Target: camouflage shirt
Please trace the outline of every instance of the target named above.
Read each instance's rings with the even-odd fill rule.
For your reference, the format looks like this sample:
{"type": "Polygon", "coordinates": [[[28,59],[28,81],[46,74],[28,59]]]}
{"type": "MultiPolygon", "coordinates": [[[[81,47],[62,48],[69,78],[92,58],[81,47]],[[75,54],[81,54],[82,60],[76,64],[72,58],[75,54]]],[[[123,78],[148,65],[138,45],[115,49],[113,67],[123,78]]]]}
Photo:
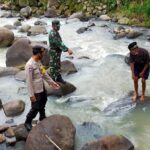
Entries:
{"type": "Polygon", "coordinates": [[[52,30],[51,30],[49,34],[49,42],[50,48],[51,50],[64,51],[64,52],[68,51],[68,47],[66,47],[62,41],[61,37],[59,33],[59,32],[52,30]]]}

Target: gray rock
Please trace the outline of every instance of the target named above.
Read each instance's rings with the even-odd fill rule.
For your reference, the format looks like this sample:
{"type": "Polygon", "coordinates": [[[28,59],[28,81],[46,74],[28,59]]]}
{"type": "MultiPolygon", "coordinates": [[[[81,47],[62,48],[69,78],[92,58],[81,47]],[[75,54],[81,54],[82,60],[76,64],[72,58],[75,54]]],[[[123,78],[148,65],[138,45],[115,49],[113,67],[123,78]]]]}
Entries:
{"type": "Polygon", "coordinates": [[[0,98],[0,110],[2,107],[2,100],[0,98]]]}
{"type": "Polygon", "coordinates": [[[47,25],[47,23],[43,21],[42,21],[39,20],[35,22],[34,25],[38,25],[43,26],[47,25]]]}
{"type": "Polygon", "coordinates": [[[124,17],[118,20],[118,22],[119,24],[126,25],[128,24],[130,20],[128,19],[130,18],[124,17]]]}
{"type": "Polygon", "coordinates": [[[45,27],[41,26],[37,26],[39,25],[32,27],[31,27],[28,32],[32,33],[30,34],[32,35],[45,34],[47,34],[47,31],[45,27]]]}
{"type": "Polygon", "coordinates": [[[82,27],[80,28],[76,31],[78,34],[81,34],[88,30],[88,27],[82,27]]]}
{"type": "Polygon", "coordinates": [[[101,15],[99,18],[103,21],[108,21],[112,19],[107,15],[101,15]]]}
{"type": "Polygon", "coordinates": [[[138,37],[144,34],[136,31],[131,31],[133,32],[129,32],[126,37],[129,39],[133,39],[138,37]]]}
{"type": "Polygon", "coordinates": [[[20,124],[22,125],[18,125],[14,130],[15,135],[18,141],[22,140],[26,140],[29,133],[26,129],[24,125],[25,124],[20,124]]]}
{"type": "Polygon", "coordinates": [[[0,77],[7,76],[14,75],[20,71],[18,68],[12,67],[0,67],[0,77]]]}
{"type": "Polygon", "coordinates": [[[23,25],[19,30],[19,32],[28,32],[31,27],[30,25],[23,25]]]}
{"type": "Polygon", "coordinates": [[[66,61],[62,61],[61,64],[61,72],[67,74],[68,75],[74,73],[78,72],[77,71],[77,70],[73,63],[67,60],[66,61]]]}
{"type": "Polygon", "coordinates": [[[48,18],[52,18],[57,16],[57,11],[56,10],[52,8],[47,8],[49,9],[45,12],[44,16],[48,18]]]}
{"type": "Polygon", "coordinates": [[[16,29],[16,27],[12,25],[5,25],[4,27],[8,29],[8,30],[12,30],[16,29]]]}
{"type": "Polygon", "coordinates": [[[11,117],[9,116],[14,116],[19,115],[24,111],[25,107],[25,103],[23,101],[19,100],[14,100],[16,101],[11,101],[5,104],[3,104],[3,108],[6,115],[6,116],[11,117]]]}
{"type": "Polygon", "coordinates": [[[22,26],[22,25],[21,21],[19,21],[17,20],[14,24],[14,26],[19,27],[17,26],[22,26]]]}
{"type": "Polygon", "coordinates": [[[60,87],[58,90],[52,89],[46,82],[45,84],[48,96],[49,95],[60,96],[64,96],[73,92],[76,90],[76,87],[70,83],[66,82],[68,83],[64,84],[59,83],[60,87]]]}
{"type": "Polygon", "coordinates": [[[26,80],[26,76],[25,71],[21,71],[19,72],[15,75],[15,79],[19,81],[25,82],[26,80]]]}
{"type": "Polygon", "coordinates": [[[0,27],[0,47],[7,47],[11,45],[13,43],[14,39],[14,33],[6,28],[2,27],[0,27]]]}
{"type": "Polygon", "coordinates": [[[27,6],[28,7],[23,8],[20,10],[20,14],[21,16],[26,18],[30,18],[32,14],[32,10],[31,7],[27,6]]]}
{"type": "Polygon", "coordinates": [[[68,117],[60,115],[54,115],[45,119],[36,125],[30,132],[27,139],[25,147],[25,150],[34,150],[38,149],[43,150],[54,150],[54,145],[50,143],[48,139],[47,140],[46,135],[56,143],[61,149],[66,150],[73,150],[74,148],[75,132],[75,128],[72,123],[70,119],[68,117]]]}
{"type": "Polygon", "coordinates": [[[81,12],[75,12],[77,13],[73,13],[69,18],[70,19],[78,18],[78,19],[82,17],[83,17],[83,13],[81,12]]]}

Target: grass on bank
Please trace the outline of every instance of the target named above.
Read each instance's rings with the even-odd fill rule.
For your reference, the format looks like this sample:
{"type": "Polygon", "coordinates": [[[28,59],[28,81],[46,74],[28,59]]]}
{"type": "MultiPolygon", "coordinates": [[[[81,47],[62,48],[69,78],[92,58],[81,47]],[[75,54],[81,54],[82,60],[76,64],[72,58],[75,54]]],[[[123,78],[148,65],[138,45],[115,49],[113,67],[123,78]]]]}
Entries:
{"type": "MultiPolygon", "coordinates": [[[[138,0],[134,1],[124,0],[124,3],[119,8],[115,9],[111,9],[110,15],[123,16],[130,18],[130,20],[129,25],[133,25],[140,26],[150,27],[150,0],[138,0]]],[[[115,4],[115,0],[110,0],[113,1],[115,4]]]]}

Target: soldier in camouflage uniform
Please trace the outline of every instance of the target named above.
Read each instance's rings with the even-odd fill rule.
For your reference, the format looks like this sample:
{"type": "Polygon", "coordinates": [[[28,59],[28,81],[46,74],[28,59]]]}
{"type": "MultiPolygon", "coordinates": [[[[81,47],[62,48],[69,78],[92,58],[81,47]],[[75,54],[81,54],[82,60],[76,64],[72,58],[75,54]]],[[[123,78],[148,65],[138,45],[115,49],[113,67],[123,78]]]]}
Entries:
{"type": "Polygon", "coordinates": [[[50,74],[53,80],[58,82],[65,83],[65,82],[62,78],[60,73],[61,69],[61,55],[62,51],[64,52],[68,52],[70,56],[72,54],[72,50],[66,47],[62,41],[62,40],[58,31],[59,31],[60,27],[60,22],[58,20],[54,20],[53,22],[52,20],[52,29],[49,34],[49,41],[50,49],[49,53],[50,57],[50,74]]]}

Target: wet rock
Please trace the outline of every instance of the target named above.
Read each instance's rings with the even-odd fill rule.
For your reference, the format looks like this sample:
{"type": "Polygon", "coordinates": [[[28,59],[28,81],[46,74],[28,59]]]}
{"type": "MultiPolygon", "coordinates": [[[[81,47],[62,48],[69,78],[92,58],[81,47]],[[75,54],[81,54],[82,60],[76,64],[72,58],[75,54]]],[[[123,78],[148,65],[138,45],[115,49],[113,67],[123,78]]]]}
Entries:
{"type": "Polygon", "coordinates": [[[25,82],[26,80],[26,76],[25,71],[21,71],[19,72],[15,75],[15,79],[19,81],[25,82]]]}
{"type": "Polygon", "coordinates": [[[11,12],[7,12],[5,13],[4,13],[0,16],[3,18],[12,18],[13,16],[11,12]]]}
{"type": "Polygon", "coordinates": [[[104,21],[108,21],[112,19],[107,15],[102,15],[98,18],[100,18],[100,20],[104,21]]]}
{"type": "Polygon", "coordinates": [[[19,30],[19,32],[28,32],[31,27],[30,25],[23,25],[19,30]]]}
{"type": "Polygon", "coordinates": [[[5,47],[9,46],[13,43],[14,39],[14,33],[6,28],[2,27],[0,27],[0,47],[5,47]]]}
{"type": "Polygon", "coordinates": [[[4,137],[1,133],[0,135],[0,144],[4,142],[5,142],[6,139],[5,136],[4,137]]]}
{"type": "Polygon", "coordinates": [[[20,14],[22,17],[29,18],[32,16],[32,11],[31,7],[27,6],[28,7],[23,8],[20,10],[20,14]]]}
{"type": "Polygon", "coordinates": [[[83,27],[79,28],[76,32],[79,34],[82,34],[83,33],[89,29],[88,27],[83,27]]]}
{"type": "Polygon", "coordinates": [[[14,119],[9,119],[8,121],[7,119],[5,123],[11,125],[11,127],[13,123],[14,125],[14,119]]]}
{"type": "Polygon", "coordinates": [[[15,150],[24,150],[25,145],[25,141],[20,141],[16,143],[15,146],[15,150]]]}
{"type": "Polygon", "coordinates": [[[75,19],[70,19],[66,20],[66,24],[71,23],[77,22],[81,21],[77,18],[73,18],[75,19]]]}
{"type": "Polygon", "coordinates": [[[45,34],[47,34],[47,31],[45,27],[41,26],[37,26],[39,25],[32,27],[31,27],[28,32],[32,33],[30,34],[32,35],[45,34]]]}
{"type": "Polygon", "coordinates": [[[67,60],[63,61],[61,63],[61,72],[67,74],[68,75],[74,73],[78,72],[77,71],[77,70],[74,64],[71,62],[67,60]]]}
{"type": "Polygon", "coordinates": [[[55,149],[53,144],[49,142],[49,141],[46,137],[46,135],[56,143],[61,149],[66,150],[70,150],[74,149],[75,132],[75,128],[72,123],[70,119],[68,117],[60,115],[53,115],[45,119],[36,125],[29,134],[26,142],[25,149],[26,150],[33,150],[37,149],[44,150],[53,150],[55,149]]]}
{"type": "Polygon", "coordinates": [[[28,135],[29,134],[24,125],[25,124],[20,124],[22,125],[18,125],[14,130],[15,135],[17,140],[19,141],[20,140],[26,140],[28,135]]]}
{"type": "Polygon", "coordinates": [[[19,27],[17,26],[22,26],[22,23],[21,22],[17,20],[14,24],[14,26],[19,27]]]}
{"type": "Polygon", "coordinates": [[[90,142],[86,144],[85,145],[81,150],[99,150],[97,149],[104,150],[134,150],[134,146],[127,138],[123,136],[111,135],[112,136],[107,136],[100,138],[102,139],[96,140],[94,141],[90,143],[90,142]]]}
{"type": "Polygon", "coordinates": [[[113,39],[117,40],[121,38],[123,38],[127,35],[126,34],[125,32],[121,32],[117,34],[113,37],[113,39]]]}
{"type": "Polygon", "coordinates": [[[56,10],[52,8],[47,8],[49,9],[45,12],[44,16],[48,18],[53,18],[57,16],[57,11],[56,10]]]}
{"type": "Polygon", "coordinates": [[[131,98],[132,97],[127,97],[129,96],[125,97],[119,100],[112,103],[105,108],[103,112],[106,114],[104,115],[118,115],[126,113],[130,110],[134,109],[136,107],[136,103],[133,102],[131,98]]]}
{"type": "Polygon", "coordinates": [[[14,100],[16,101],[11,101],[3,105],[3,108],[6,115],[6,116],[10,117],[8,116],[15,116],[20,114],[24,111],[25,107],[25,103],[23,101],[19,100],[14,100]]]}
{"type": "Polygon", "coordinates": [[[14,130],[10,127],[5,131],[5,136],[9,138],[11,138],[15,136],[14,130]]]}
{"type": "Polygon", "coordinates": [[[91,59],[87,56],[82,56],[77,59],[91,59]]]}
{"type": "Polygon", "coordinates": [[[27,95],[28,94],[27,89],[27,87],[19,87],[17,93],[20,95],[27,95]]]}
{"type": "Polygon", "coordinates": [[[129,39],[133,39],[138,37],[144,34],[136,31],[131,31],[133,32],[129,32],[126,37],[129,39]]]}
{"type": "Polygon", "coordinates": [[[114,33],[117,34],[123,32],[125,32],[125,28],[122,26],[118,26],[120,27],[115,27],[113,30],[114,33]]]}
{"type": "Polygon", "coordinates": [[[76,140],[78,141],[76,141],[78,144],[76,148],[76,149],[80,149],[88,142],[90,142],[99,138],[103,135],[103,133],[101,127],[97,124],[93,122],[84,122],[83,124],[79,125],[77,125],[76,130],[76,140]]]}
{"type": "Polygon", "coordinates": [[[0,77],[7,76],[14,75],[20,71],[18,68],[12,67],[0,67],[0,77]]]}
{"type": "MultiPolygon", "coordinates": [[[[35,45],[43,45],[41,46],[46,45],[41,42],[31,42],[27,39],[25,38],[21,38],[14,42],[14,43],[8,50],[6,54],[6,65],[9,66],[21,66],[25,65],[27,61],[31,58],[32,54],[32,46],[35,45]]],[[[46,66],[49,64],[49,59],[48,50],[46,50],[46,52],[42,60],[43,65],[46,66]]]]}
{"type": "Polygon", "coordinates": [[[0,125],[0,133],[1,133],[7,130],[10,126],[6,124],[2,125],[0,125]]]}
{"type": "Polygon", "coordinates": [[[118,20],[119,25],[120,24],[125,25],[129,24],[129,20],[130,22],[129,18],[125,17],[124,17],[118,20]]]}
{"type": "Polygon", "coordinates": [[[147,40],[150,40],[150,35],[147,35],[146,39],[147,37],[147,40]]]}
{"type": "Polygon", "coordinates": [[[39,20],[35,22],[34,25],[38,25],[43,26],[47,25],[47,23],[43,21],[42,21],[39,20]]]}
{"type": "Polygon", "coordinates": [[[9,145],[15,145],[16,141],[16,137],[14,137],[10,138],[6,137],[6,144],[9,145]]]}
{"type": "Polygon", "coordinates": [[[74,13],[68,18],[71,19],[78,18],[79,20],[82,16],[83,18],[83,13],[81,12],[76,12],[78,13],[74,13]]]}
{"type": "Polygon", "coordinates": [[[8,30],[12,30],[16,29],[16,27],[12,25],[5,25],[4,27],[8,29],[8,30]]]}
{"type": "Polygon", "coordinates": [[[125,57],[125,59],[124,60],[127,65],[129,65],[130,61],[129,63],[130,59],[130,53],[128,53],[125,57]]]}
{"type": "Polygon", "coordinates": [[[58,90],[54,89],[52,89],[46,82],[45,84],[47,92],[47,95],[62,96],[64,96],[73,92],[76,90],[76,87],[70,83],[67,82],[66,84],[59,83],[60,87],[58,90]]]}

